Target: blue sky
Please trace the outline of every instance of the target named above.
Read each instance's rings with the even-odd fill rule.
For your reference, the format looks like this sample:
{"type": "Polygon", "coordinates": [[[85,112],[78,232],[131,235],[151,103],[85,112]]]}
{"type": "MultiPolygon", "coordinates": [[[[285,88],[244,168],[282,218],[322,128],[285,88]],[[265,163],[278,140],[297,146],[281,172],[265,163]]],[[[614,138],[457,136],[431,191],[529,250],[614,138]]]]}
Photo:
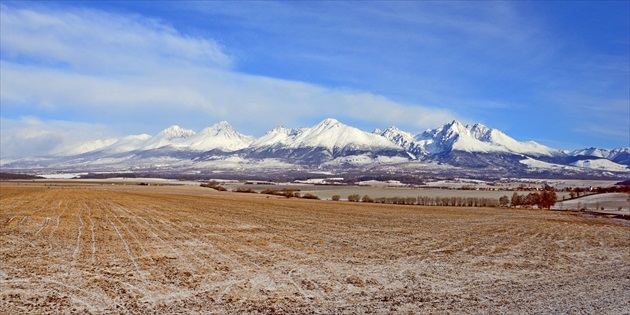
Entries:
{"type": "Polygon", "coordinates": [[[242,133],[258,136],[277,126],[298,127],[311,126],[330,116],[366,131],[393,125],[415,134],[456,119],[500,129],[518,140],[531,140],[560,149],[629,147],[630,139],[630,1],[520,1],[502,2],[498,1],[274,2],[168,1],[2,2],[1,7],[0,44],[1,157],[37,155],[63,150],[88,141],[142,133],[154,134],[173,124],[198,130],[225,119],[242,133]]]}

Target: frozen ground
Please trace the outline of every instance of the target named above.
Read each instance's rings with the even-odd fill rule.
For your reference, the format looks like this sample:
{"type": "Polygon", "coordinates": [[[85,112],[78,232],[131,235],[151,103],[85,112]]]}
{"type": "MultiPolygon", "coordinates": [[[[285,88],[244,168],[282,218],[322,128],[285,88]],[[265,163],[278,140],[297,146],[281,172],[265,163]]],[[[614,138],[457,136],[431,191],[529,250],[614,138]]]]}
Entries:
{"type": "Polygon", "coordinates": [[[617,214],[630,215],[630,194],[624,193],[608,193],[602,194],[591,195],[566,201],[556,203],[553,209],[573,209],[578,210],[583,209],[591,211],[597,211],[606,213],[617,214]]]}
{"type": "Polygon", "coordinates": [[[8,314],[62,314],[73,313],[112,314],[142,314],[331,313],[342,314],[441,313],[528,314],[571,313],[630,314],[630,221],[558,211],[403,206],[288,199],[249,194],[223,193],[194,186],[89,185],[27,182],[0,182],[0,310],[8,314]]]}

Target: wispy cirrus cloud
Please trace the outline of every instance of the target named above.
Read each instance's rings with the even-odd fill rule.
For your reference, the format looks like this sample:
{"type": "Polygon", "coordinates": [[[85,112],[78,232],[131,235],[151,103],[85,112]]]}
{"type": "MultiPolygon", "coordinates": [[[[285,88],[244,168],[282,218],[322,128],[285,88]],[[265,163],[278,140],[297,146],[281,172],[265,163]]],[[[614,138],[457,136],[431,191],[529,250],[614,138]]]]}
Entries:
{"type": "Polygon", "coordinates": [[[227,68],[232,62],[232,57],[225,53],[221,45],[210,39],[187,36],[159,21],[141,16],[127,15],[118,15],[90,9],[73,9],[67,10],[39,8],[35,9],[14,8],[2,5],[0,13],[1,17],[2,52],[3,58],[37,65],[62,68],[76,71],[102,73],[121,72],[125,73],[137,71],[143,72],[146,68],[165,63],[173,65],[194,65],[227,68]]]}

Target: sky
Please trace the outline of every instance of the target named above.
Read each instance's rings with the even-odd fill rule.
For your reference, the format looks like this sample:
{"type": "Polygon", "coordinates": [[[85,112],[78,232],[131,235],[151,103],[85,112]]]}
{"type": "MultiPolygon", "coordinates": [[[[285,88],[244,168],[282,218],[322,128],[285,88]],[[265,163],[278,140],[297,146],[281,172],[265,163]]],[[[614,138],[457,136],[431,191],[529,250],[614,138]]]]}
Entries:
{"type": "Polygon", "coordinates": [[[558,149],[630,147],[630,1],[347,1],[145,1],[1,2],[0,12],[0,158],[36,156],[68,150],[86,142],[143,133],[154,134],[173,124],[198,131],[225,119],[239,132],[259,137],[274,127],[310,127],[329,117],[366,131],[393,125],[415,134],[457,119],[467,124],[478,123],[501,130],[519,141],[534,141],[558,149]]]}

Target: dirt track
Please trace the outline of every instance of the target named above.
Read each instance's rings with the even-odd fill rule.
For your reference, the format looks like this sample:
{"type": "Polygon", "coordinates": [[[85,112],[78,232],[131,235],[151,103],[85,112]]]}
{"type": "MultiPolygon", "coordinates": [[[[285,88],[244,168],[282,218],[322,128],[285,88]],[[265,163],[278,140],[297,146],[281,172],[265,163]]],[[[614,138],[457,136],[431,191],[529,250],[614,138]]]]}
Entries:
{"type": "Polygon", "coordinates": [[[630,314],[630,221],[546,211],[472,208],[437,208],[269,198],[248,194],[220,193],[197,187],[91,186],[66,186],[20,185],[0,182],[0,311],[8,314],[35,313],[259,313],[587,313],[630,314]]]}

